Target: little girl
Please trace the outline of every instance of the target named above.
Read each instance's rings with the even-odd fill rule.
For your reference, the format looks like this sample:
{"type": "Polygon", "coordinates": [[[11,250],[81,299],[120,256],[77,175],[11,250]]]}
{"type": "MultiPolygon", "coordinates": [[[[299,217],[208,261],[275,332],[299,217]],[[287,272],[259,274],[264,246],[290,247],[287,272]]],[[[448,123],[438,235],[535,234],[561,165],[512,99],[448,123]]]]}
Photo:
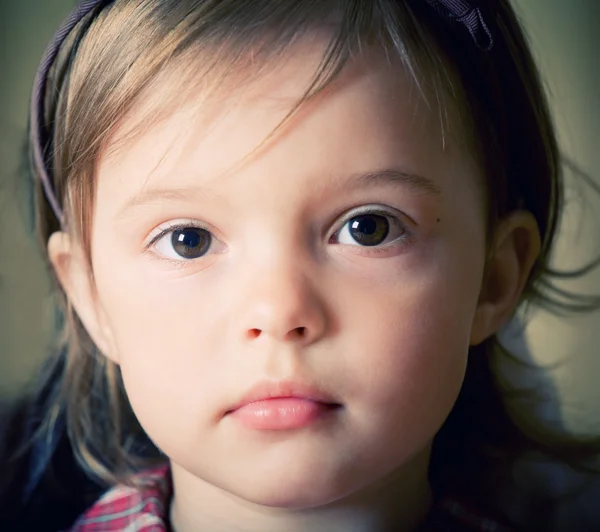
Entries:
{"type": "Polygon", "coordinates": [[[513,487],[511,466],[525,451],[572,452],[578,444],[528,436],[507,414],[491,366],[496,334],[521,302],[541,300],[561,204],[561,170],[555,135],[538,75],[509,0],[316,0],[87,0],[76,8],[49,48],[36,78],[31,107],[31,155],[39,190],[37,216],[40,234],[65,299],[64,344],[26,415],[29,453],[13,471],[13,504],[23,512],[10,526],[81,531],[410,531],[534,529],[502,506],[513,487]]]}

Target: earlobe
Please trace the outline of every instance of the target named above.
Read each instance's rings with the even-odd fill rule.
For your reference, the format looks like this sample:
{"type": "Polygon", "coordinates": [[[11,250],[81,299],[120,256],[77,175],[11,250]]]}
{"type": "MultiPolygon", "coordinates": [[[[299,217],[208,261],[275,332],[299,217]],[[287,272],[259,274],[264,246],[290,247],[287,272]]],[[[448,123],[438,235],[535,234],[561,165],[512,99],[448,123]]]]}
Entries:
{"type": "Polygon", "coordinates": [[[49,258],[58,279],[67,297],[92,340],[101,352],[114,362],[118,363],[116,351],[108,325],[96,296],[93,280],[89,265],[81,248],[76,244],[67,232],[57,232],[51,235],[47,246],[49,258]]]}
{"type": "Polygon", "coordinates": [[[518,211],[511,214],[500,223],[496,232],[491,257],[488,262],[478,305],[471,330],[470,345],[477,345],[497,332],[512,315],[519,303],[526,283],[541,249],[539,230],[536,220],[530,212],[518,211]]]}

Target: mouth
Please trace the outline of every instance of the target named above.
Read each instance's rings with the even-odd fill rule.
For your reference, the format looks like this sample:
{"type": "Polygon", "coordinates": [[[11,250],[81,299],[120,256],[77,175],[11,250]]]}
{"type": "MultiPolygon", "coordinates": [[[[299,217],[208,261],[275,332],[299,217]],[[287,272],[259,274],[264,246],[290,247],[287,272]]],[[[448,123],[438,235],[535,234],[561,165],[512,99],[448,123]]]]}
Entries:
{"type": "Polygon", "coordinates": [[[230,418],[244,427],[251,430],[290,430],[302,428],[324,419],[341,410],[342,404],[325,392],[315,387],[288,381],[266,382],[260,383],[243,396],[241,400],[225,412],[224,417],[230,418]]]}

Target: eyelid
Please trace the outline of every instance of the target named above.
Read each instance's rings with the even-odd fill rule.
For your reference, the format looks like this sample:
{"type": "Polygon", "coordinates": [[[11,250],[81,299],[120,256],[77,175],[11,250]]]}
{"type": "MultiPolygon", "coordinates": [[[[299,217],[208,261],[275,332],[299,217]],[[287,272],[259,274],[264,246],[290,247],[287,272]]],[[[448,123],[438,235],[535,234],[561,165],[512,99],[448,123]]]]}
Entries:
{"type": "Polygon", "coordinates": [[[179,220],[173,220],[162,224],[155,228],[148,236],[144,245],[145,249],[149,249],[167,234],[177,230],[189,228],[202,229],[214,235],[214,232],[205,224],[196,220],[188,219],[181,219],[179,220]]]}

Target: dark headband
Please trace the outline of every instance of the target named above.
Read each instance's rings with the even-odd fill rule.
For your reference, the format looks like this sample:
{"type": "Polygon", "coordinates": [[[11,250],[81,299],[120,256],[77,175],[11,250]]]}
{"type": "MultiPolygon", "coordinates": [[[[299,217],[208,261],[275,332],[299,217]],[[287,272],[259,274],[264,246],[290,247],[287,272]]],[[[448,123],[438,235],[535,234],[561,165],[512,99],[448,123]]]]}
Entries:
{"type": "MultiPolygon", "coordinates": [[[[97,8],[99,10],[114,0],[82,0],[67,18],[46,50],[35,77],[30,106],[30,132],[33,163],[43,187],[47,200],[55,215],[62,225],[63,219],[63,214],[52,184],[51,171],[47,162],[45,152],[50,142],[50,135],[45,122],[46,111],[45,106],[48,75],[59,53],[61,46],[75,27],[88,15],[97,8]]],[[[493,45],[493,38],[477,4],[477,0],[423,0],[450,22],[461,24],[467,29],[477,46],[484,51],[490,51],[493,45]]]]}
{"type": "Polygon", "coordinates": [[[63,214],[53,188],[50,169],[47,164],[45,151],[49,143],[50,134],[46,126],[45,120],[46,112],[45,106],[46,98],[46,91],[49,73],[58,55],[62,45],[76,25],[96,8],[101,8],[113,0],[84,0],[78,4],[65,20],[46,50],[39,66],[34,82],[30,105],[30,134],[32,158],[38,176],[41,181],[46,197],[55,215],[62,225],[63,219],[63,214]]]}

